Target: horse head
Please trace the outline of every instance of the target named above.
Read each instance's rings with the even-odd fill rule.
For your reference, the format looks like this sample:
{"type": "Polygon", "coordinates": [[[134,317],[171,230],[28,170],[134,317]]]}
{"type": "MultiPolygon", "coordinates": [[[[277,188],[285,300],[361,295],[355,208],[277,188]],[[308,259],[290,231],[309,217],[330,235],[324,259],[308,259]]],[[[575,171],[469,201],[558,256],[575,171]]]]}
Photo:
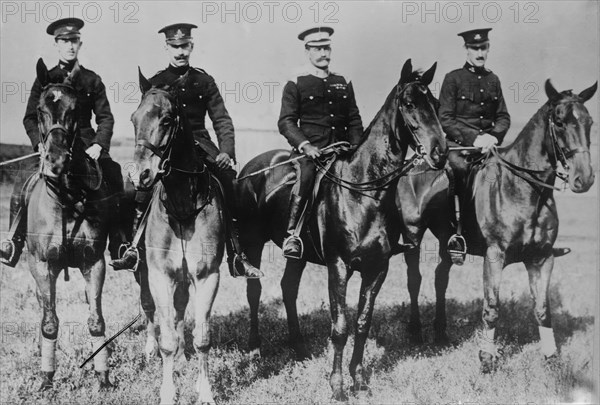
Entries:
{"type": "Polygon", "coordinates": [[[438,119],[437,112],[439,103],[431,93],[428,87],[432,80],[437,66],[437,62],[429,69],[423,73],[413,70],[411,61],[409,58],[403,66],[400,79],[396,88],[396,94],[397,108],[400,112],[399,116],[412,135],[410,144],[418,153],[422,154],[426,162],[434,169],[441,169],[445,164],[448,153],[448,147],[442,127],[438,119]]]}
{"type": "Polygon", "coordinates": [[[43,154],[42,171],[44,175],[51,177],[58,177],[64,172],[70,160],[77,130],[77,95],[73,85],[79,75],[80,69],[77,63],[70,75],[61,83],[51,83],[48,70],[41,57],[36,64],[37,78],[43,89],[39,101],[37,111],[40,135],[40,140],[43,145],[43,154]]]}
{"type": "Polygon", "coordinates": [[[548,103],[550,107],[549,124],[555,157],[569,173],[569,186],[572,191],[578,193],[586,192],[594,183],[594,172],[591,164],[590,149],[590,131],[593,121],[588,111],[583,104],[593,96],[597,89],[597,83],[577,94],[573,94],[571,90],[560,92],[556,90],[548,79],[545,85],[546,93],[549,99],[548,103]]]}
{"type": "MultiPolygon", "coordinates": [[[[137,169],[129,174],[135,187],[139,189],[149,189],[156,183],[167,168],[170,150],[179,126],[179,108],[176,93],[171,90],[177,88],[177,82],[171,86],[152,86],[139,69],[140,88],[143,94],[141,102],[136,111],[132,114],[131,119],[135,129],[135,136],[136,148],[134,156],[137,169]]],[[[187,80],[186,74],[179,80],[187,80]]]]}

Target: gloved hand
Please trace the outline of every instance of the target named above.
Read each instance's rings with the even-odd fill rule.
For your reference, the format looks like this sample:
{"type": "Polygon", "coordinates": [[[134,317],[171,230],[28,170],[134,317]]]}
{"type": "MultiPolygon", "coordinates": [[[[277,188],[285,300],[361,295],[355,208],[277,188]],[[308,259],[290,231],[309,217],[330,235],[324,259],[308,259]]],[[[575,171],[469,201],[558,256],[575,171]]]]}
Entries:
{"type": "Polygon", "coordinates": [[[98,144],[92,144],[86,151],[86,152],[92,159],[96,160],[99,158],[102,151],[102,147],[98,144]]]}
{"type": "Polygon", "coordinates": [[[477,136],[473,144],[474,147],[481,148],[482,153],[486,153],[491,149],[497,145],[498,141],[495,137],[489,134],[485,133],[484,134],[477,136]]]}
{"type": "Polygon", "coordinates": [[[302,150],[301,152],[313,159],[315,159],[321,156],[321,153],[320,149],[310,144],[307,144],[303,145],[302,150]]]}

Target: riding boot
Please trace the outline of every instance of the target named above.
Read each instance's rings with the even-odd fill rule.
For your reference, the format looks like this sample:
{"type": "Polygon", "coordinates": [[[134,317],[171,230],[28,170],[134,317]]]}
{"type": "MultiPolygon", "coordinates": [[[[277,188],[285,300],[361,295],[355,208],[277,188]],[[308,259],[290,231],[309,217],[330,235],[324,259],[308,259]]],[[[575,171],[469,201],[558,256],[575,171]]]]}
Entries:
{"type": "Polygon", "coordinates": [[[301,259],[303,255],[303,243],[299,235],[300,233],[300,229],[298,229],[298,224],[303,213],[305,204],[301,196],[292,194],[290,198],[289,211],[289,218],[287,230],[287,236],[283,243],[282,249],[284,257],[295,259],[301,259]]]}
{"type": "Polygon", "coordinates": [[[228,255],[227,261],[230,273],[234,277],[244,276],[249,279],[257,279],[265,275],[262,271],[251,264],[243,251],[239,242],[239,232],[238,223],[236,219],[226,213],[228,236],[226,242],[227,255],[228,255]]]}
{"type": "Polygon", "coordinates": [[[0,242],[0,262],[1,262],[10,267],[15,267],[22,253],[25,242],[27,217],[27,207],[19,190],[11,195],[10,208],[10,229],[12,232],[14,227],[14,234],[9,236],[8,238],[0,242]],[[18,221],[17,225],[14,221],[18,221]]]}
{"type": "Polygon", "coordinates": [[[105,158],[98,161],[102,169],[103,174],[108,186],[108,190],[113,202],[110,207],[111,211],[109,215],[109,229],[108,231],[109,241],[108,249],[112,260],[119,258],[119,253],[121,246],[127,243],[131,238],[128,239],[126,233],[133,225],[132,210],[127,210],[127,207],[132,205],[127,199],[132,197],[125,196],[125,189],[120,165],[109,158],[105,158]]]}

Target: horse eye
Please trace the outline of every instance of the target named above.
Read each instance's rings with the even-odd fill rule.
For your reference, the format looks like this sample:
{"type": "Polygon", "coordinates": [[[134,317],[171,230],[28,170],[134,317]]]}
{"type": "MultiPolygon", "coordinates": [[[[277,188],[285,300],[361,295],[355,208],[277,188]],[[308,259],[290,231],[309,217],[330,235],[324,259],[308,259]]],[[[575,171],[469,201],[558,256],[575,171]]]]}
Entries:
{"type": "Polygon", "coordinates": [[[415,107],[413,103],[406,103],[406,108],[409,110],[413,110],[415,107]]]}

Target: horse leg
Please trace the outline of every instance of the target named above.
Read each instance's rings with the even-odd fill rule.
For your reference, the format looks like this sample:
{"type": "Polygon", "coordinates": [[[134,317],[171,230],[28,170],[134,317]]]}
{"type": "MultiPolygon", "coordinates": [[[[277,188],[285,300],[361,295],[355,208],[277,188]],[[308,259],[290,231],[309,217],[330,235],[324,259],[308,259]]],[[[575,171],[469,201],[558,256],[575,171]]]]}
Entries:
{"type": "Polygon", "coordinates": [[[288,323],[289,337],[290,348],[294,351],[297,361],[303,361],[312,357],[306,346],[304,339],[300,331],[300,327],[298,317],[296,304],[299,286],[304,269],[307,261],[303,260],[288,259],[286,265],[284,274],[281,280],[282,295],[286,310],[288,323]]]}
{"type": "Polygon", "coordinates": [[[211,345],[210,317],[212,308],[218,289],[220,276],[218,263],[203,263],[199,263],[198,275],[195,281],[195,327],[193,332],[194,338],[194,345],[199,356],[199,373],[196,385],[196,390],[199,394],[197,404],[214,404],[215,402],[213,397],[209,378],[208,361],[209,352],[211,345]]]}
{"type": "Polygon", "coordinates": [[[529,276],[530,289],[531,295],[534,301],[535,315],[539,330],[541,350],[546,359],[551,358],[557,355],[557,349],[551,323],[551,313],[548,292],[551,274],[553,269],[554,261],[554,256],[547,257],[536,261],[529,261],[525,263],[529,276]]]}
{"type": "Polygon", "coordinates": [[[59,327],[59,322],[56,312],[55,302],[56,300],[56,279],[58,271],[53,271],[52,266],[31,256],[29,258],[29,265],[37,284],[37,288],[36,293],[38,301],[41,303],[43,314],[41,325],[41,360],[42,382],[40,390],[52,389],[56,365],[56,345],[59,327]]]}
{"type": "Polygon", "coordinates": [[[484,291],[484,306],[482,315],[483,323],[483,329],[481,334],[479,343],[480,347],[479,356],[481,363],[481,372],[488,373],[494,370],[497,358],[499,357],[494,340],[495,329],[498,318],[499,304],[499,291],[504,263],[505,253],[496,247],[491,246],[487,249],[484,261],[483,283],[484,291]]]}
{"type": "Polygon", "coordinates": [[[140,300],[142,308],[145,314],[146,328],[146,341],[145,348],[146,360],[149,362],[152,357],[156,357],[158,353],[158,342],[157,338],[156,325],[154,317],[156,309],[150,290],[148,279],[148,268],[144,260],[139,263],[138,270],[135,274],[136,280],[140,286],[140,300]]]}
{"type": "Polygon", "coordinates": [[[435,272],[436,307],[436,313],[434,323],[434,342],[439,345],[446,345],[450,342],[446,332],[447,327],[446,310],[446,295],[449,279],[449,274],[452,264],[451,258],[447,251],[447,243],[448,238],[443,242],[441,238],[440,240],[439,256],[441,260],[437,266],[435,272]]]}
{"type": "Polygon", "coordinates": [[[386,261],[375,268],[379,271],[365,271],[362,275],[361,289],[358,307],[357,321],[355,327],[355,343],[353,353],[349,367],[350,373],[354,381],[354,391],[364,390],[368,390],[368,383],[364,368],[362,363],[364,354],[364,347],[367,339],[371,324],[375,301],[381,287],[386,277],[388,270],[389,262],[386,261]]]}
{"type": "Polygon", "coordinates": [[[149,270],[149,283],[151,292],[158,310],[158,315],[161,334],[159,346],[162,357],[163,363],[162,383],[160,392],[161,404],[171,404],[175,402],[176,396],[176,389],[173,378],[173,374],[174,358],[177,352],[179,345],[175,322],[176,318],[174,303],[174,295],[176,287],[176,282],[166,274],[167,270],[163,264],[155,263],[156,268],[149,270]]]}
{"type": "MultiPolygon", "coordinates": [[[[105,342],[105,322],[102,313],[102,307],[101,298],[105,276],[105,261],[103,256],[98,261],[90,265],[87,265],[82,268],[82,274],[86,283],[86,297],[89,308],[88,328],[91,336],[93,351],[96,351],[105,342]]],[[[94,367],[101,389],[112,387],[108,377],[109,372],[108,367],[108,352],[106,347],[95,355],[94,360],[94,367]]]]}
{"type": "Polygon", "coordinates": [[[175,356],[175,360],[179,360],[183,356],[185,356],[185,341],[184,320],[185,312],[189,299],[189,283],[187,279],[176,283],[175,286],[174,298],[175,318],[175,328],[178,338],[178,347],[175,356]]]}
{"type": "MultiPolygon", "coordinates": [[[[252,355],[260,356],[261,338],[260,339],[258,312],[260,303],[260,299],[262,291],[262,285],[259,279],[248,279],[246,292],[250,310],[250,329],[248,343],[248,348],[252,355]]],[[[264,246],[246,245],[245,251],[248,259],[253,266],[260,269],[262,250],[264,246]]]]}
{"type": "Polygon", "coordinates": [[[334,355],[332,371],[330,375],[330,385],[333,391],[333,399],[340,401],[347,401],[347,396],[343,390],[342,362],[343,356],[343,351],[347,341],[348,336],[346,310],[346,296],[348,280],[352,273],[341,259],[337,258],[336,262],[328,264],[328,284],[332,325],[331,340],[333,344],[334,351],[334,355]]]}
{"type": "Polygon", "coordinates": [[[422,344],[423,342],[418,299],[422,278],[419,267],[420,253],[420,247],[417,247],[406,252],[405,253],[405,258],[407,265],[407,281],[411,304],[410,320],[408,326],[408,333],[410,342],[414,344],[422,344]]]}

